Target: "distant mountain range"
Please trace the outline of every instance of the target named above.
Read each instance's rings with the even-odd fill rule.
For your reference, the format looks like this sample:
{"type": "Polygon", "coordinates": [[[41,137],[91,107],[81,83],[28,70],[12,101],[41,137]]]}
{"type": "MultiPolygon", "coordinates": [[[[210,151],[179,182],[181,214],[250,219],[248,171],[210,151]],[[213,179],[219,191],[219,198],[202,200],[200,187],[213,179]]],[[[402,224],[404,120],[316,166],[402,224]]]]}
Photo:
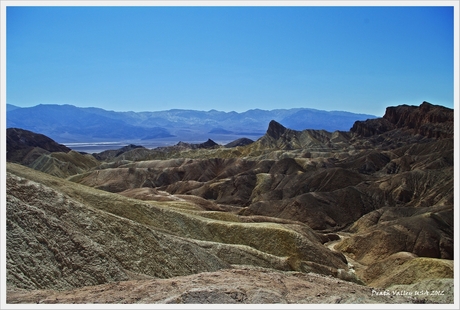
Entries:
{"type": "Polygon", "coordinates": [[[152,112],[121,112],[109,111],[98,108],[81,108],[70,105],[42,104],[32,107],[22,108],[7,103],[7,128],[19,128],[41,133],[61,143],[109,141],[137,141],[156,140],[160,139],[174,141],[201,141],[209,139],[232,141],[241,137],[256,138],[261,137],[265,132],[268,124],[272,119],[294,130],[321,129],[332,132],[337,130],[348,131],[356,121],[361,121],[377,118],[373,115],[361,114],[339,111],[327,111],[305,108],[268,110],[255,109],[240,113],[235,112],[184,110],[177,109],[152,112]]]}

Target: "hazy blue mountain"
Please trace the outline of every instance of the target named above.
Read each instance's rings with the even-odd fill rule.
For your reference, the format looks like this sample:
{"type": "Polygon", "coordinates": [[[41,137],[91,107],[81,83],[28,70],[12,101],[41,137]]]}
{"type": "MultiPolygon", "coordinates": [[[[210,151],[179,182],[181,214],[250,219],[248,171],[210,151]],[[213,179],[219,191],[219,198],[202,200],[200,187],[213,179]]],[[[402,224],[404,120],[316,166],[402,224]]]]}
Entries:
{"type": "Polygon", "coordinates": [[[172,141],[201,141],[209,138],[218,141],[232,141],[238,138],[245,137],[256,139],[264,134],[270,121],[274,120],[289,128],[297,130],[312,129],[323,129],[329,131],[341,130],[348,131],[353,125],[355,121],[375,118],[377,116],[335,111],[331,112],[305,108],[268,110],[254,109],[241,113],[219,111],[215,110],[205,111],[178,109],[150,112],[121,112],[109,111],[98,108],[80,108],[70,105],[42,104],[27,108],[21,108],[11,105],[7,105],[7,128],[15,127],[46,135],[59,142],[122,141],[130,140],[135,141],[164,139],[168,138],[172,141]]]}
{"type": "Polygon", "coordinates": [[[281,123],[288,128],[296,130],[312,129],[321,130],[321,129],[332,132],[337,130],[348,131],[353,125],[355,121],[363,119],[364,120],[373,118],[377,118],[375,116],[351,113],[350,112],[336,111],[325,111],[309,109],[302,109],[281,119],[280,123],[281,123]],[[308,128],[305,128],[305,124],[308,124],[308,128]]]}
{"type": "Polygon", "coordinates": [[[16,109],[21,108],[10,104],[6,104],[6,110],[7,112],[12,111],[16,109]]]}
{"type": "Polygon", "coordinates": [[[152,127],[148,128],[132,125],[120,119],[112,118],[95,113],[85,109],[69,105],[45,105],[41,104],[34,107],[26,108],[19,108],[7,112],[7,128],[20,128],[43,134],[57,141],[64,142],[91,141],[104,140],[108,141],[112,140],[141,139],[146,137],[153,138],[163,138],[172,136],[166,129],[158,127],[152,127]]]}

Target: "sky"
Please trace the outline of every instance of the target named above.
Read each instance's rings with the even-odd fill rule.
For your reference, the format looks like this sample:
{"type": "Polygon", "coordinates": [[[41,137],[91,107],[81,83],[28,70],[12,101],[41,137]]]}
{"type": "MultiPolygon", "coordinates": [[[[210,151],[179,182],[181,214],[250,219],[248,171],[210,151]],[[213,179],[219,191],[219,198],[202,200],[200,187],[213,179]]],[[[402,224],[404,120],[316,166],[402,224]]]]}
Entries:
{"type": "Polygon", "coordinates": [[[22,107],[44,104],[70,104],[81,107],[96,107],[116,111],[153,111],[173,109],[215,110],[244,112],[250,109],[309,108],[331,111],[345,111],[383,116],[386,107],[404,104],[419,105],[424,101],[454,108],[454,11],[452,7],[386,6],[271,6],[218,6],[68,7],[6,7],[6,103],[22,107]]]}

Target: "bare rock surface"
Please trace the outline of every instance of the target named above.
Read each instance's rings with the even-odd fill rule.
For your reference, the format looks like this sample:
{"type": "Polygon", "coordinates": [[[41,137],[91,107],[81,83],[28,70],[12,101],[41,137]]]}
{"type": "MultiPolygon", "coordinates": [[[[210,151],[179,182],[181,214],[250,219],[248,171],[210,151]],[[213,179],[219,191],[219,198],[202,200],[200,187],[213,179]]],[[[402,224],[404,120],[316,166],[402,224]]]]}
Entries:
{"type": "Polygon", "coordinates": [[[224,268],[230,265],[187,240],[157,231],[128,219],[95,209],[44,185],[9,175],[8,180],[7,215],[7,278],[10,286],[27,289],[42,288],[64,289],[130,279],[128,272],[154,277],[168,277],[224,268]]]}
{"type": "MultiPolygon", "coordinates": [[[[12,304],[21,303],[53,304],[60,303],[73,304],[77,303],[158,304],[365,304],[370,303],[399,304],[425,302],[427,301],[416,296],[398,296],[394,294],[383,295],[384,291],[316,274],[295,272],[285,272],[256,268],[241,267],[213,272],[208,272],[175,278],[124,281],[63,291],[51,291],[47,290],[27,291],[18,290],[8,291],[7,302],[12,304]]],[[[430,302],[437,302],[444,301],[445,296],[435,296],[430,302]]],[[[444,288],[446,295],[453,296],[452,290],[444,288]]]]}
{"type": "Polygon", "coordinates": [[[239,221],[238,217],[222,219],[209,217],[166,205],[156,205],[93,189],[14,164],[8,164],[7,187],[7,217],[8,233],[7,259],[9,286],[28,289],[41,288],[63,289],[129,279],[130,274],[165,278],[227,268],[231,264],[259,266],[284,270],[311,271],[358,281],[347,270],[346,262],[339,256],[322,245],[320,236],[307,226],[300,223],[284,223],[275,219],[272,223],[267,217],[262,221],[239,221]]]}
{"type": "Polygon", "coordinates": [[[423,257],[407,257],[407,252],[403,252],[394,254],[386,259],[382,260],[370,265],[364,272],[363,279],[365,279],[369,286],[383,288],[387,288],[394,285],[412,285],[418,282],[424,281],[428,279],[454,279],[454,267],[453,260],[438,259],[423,257]]]}
{"type": "Polygon", "coordinates": [[[40,171],[63,178],[85,172],[95,167],[100,165],[100,162],[91,155],[87,154],[82,154],[72,150],[66,153],[62,152],[55,152],[48,154],[43,154],[31,163],[28,165],[34,169],[40,171]]]}
{"type": "Polygon", "coordinates": [[[403,105],[392,107],[388,107],[385,114],[382,118],[356,122],[352,128],[351,131],[363,136],[370,136],[383,133],[397,128],[401,128],[413,134],[418,134],[432,138],[451,138],[453,135],[453,110],[442,106],[432,104],[424,101],[420,106],[415,106],[403,105]]]}

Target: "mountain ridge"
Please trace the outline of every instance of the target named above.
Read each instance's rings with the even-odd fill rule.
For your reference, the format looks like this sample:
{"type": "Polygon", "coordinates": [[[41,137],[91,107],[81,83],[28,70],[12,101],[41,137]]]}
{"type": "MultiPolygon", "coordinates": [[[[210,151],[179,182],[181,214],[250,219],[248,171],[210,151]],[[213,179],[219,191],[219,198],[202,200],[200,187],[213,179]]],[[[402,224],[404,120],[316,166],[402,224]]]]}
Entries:
{"type": "Polygon", "coordinates": [[[206,139],[221,140],[222,136],[229,142],[243,137],[255,139],[263,135],[268,122],[273,119],[283,123],[290,128],[298,130],[309,129],[322,129],[330,131],[339,130],[349,130],[356,120],[365,120],[376,116],[364,114],[357,114],[349,112],[326,111],[304,108],[266,110],[254,109],[239,113],[213,110],[205,111],[177,109],[149,112],[116,112],[93,107],[87,108],[81,108],[71,105],[41,104],[33,107],[21,108],[11,105],[7,105],[7,128],[14,127],[41,133],[61,143],[66,142],[79,142],[125,140],[135,139],[139,140],[166,139],[181,141],[193,141],[206,139]]]}
{"type": "Polygon", "coordinates": [[[402,105],[393,107],[388,107],[383,117],[364,121],[356,121],[350,131],[362,136],[367,137],[387,132],[399,128],[404,130],[413,134],[419,134],[426,137],[443,138],[449,138],[453,137],[453,121],[454,123],[453,109],[438,105],[434,105],[425,101],[419,106],[402,105]]]}

